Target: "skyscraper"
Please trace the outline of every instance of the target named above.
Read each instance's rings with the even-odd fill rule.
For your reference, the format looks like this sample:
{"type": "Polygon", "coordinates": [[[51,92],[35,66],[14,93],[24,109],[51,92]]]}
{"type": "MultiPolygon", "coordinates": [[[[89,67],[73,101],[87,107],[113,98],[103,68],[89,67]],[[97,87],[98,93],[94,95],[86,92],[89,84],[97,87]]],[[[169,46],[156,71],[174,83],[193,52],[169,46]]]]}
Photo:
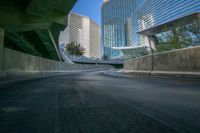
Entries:
{"type": "Polygon", "coordinates": [[[65,36],[66,43],[75,42],[82,45],[85,49],[85,53],[84,56],[91,59],[96,59],[100,58],[100,27],[93,21],[88,17],[86,16],[80,15],[76,13],[71,12],[68,16],[68,26],[65,32],[66,33],[65,36]]]}
{"type": "MultiPolygon", "coordinates": [[[[102,43],[104,47],[104,55],[111,59],[116,56],[120,56],[120,48],[118,48],[119,51],[117,52],[112,49],[114,47],[124,47],[123,50],[124,51],[127,49],[125,47],[130,45],[133,46],[132,48],[140,46],[150,47],[152,42],[154,44],[155,41],[152,40],[152,35],[156,37],[156,33],[162,32],[162,28],[167,24],[172,23],[171,24],[180,19],[191,15],[195,13],[200,13],[200,0],[110,0],[103,3],[101,11],[102,13],[102,43]]],[[[129,46],[128,50],[131,51],[131,49],[129,46]]]]}
{"type": "MultiPolygon", "coordinates": [[[[144,44],[148,46],[148,41],[144,42],[144,38],[149,38],[149,39],[153,38],[153,43],[159,45],[158,41],[154,41],[157,40],[161,39],[163,40],[167,40],[164,38],[160,38],[160,35],[167,34],[173,34],[171,30],[170,29],[175,23],[179,23],[185,21],[182,19],[186,19],[191,22],[196,18],[195,13],[199,13],[200,11],[200,0],[145,0],[139,7],[136,12],[137,19],[138,23],[137,22],[138,31],[141,35],[139,37],[139,44],[144,44]],[[163,31],[164,27],[165,27],[167,26],[169,30],[163,31]],[[190,17],[193,16],[195,17],[190,17]]],[[[190,36],[194,38],[195,35],[190,36]]],[[[192,33],[187,33],[190,34],[192,33]]]]}
{"type": "Polygon", "coordinates": [[[114,58],[120,56],[120,52],[118,51],[113,50],[112,47],[121,47],[126,45],[126,41],[125,34],[126,27],[125,25],[127,21],[128,17],[129,18],[136,8],[135,7],[135,1],[133,0],[104,0],[103,4],[101,8],[101,15],[102,20],[101,31],[102,31],[101,35],[102,43],[104,46],[104,56],[109,59],[114,58]]]}
{"type": "Polygon", "coordinates": [[[196,12],[200,12],[200,0],[147,0],[142,3],[142,4],[137,10],[137,15],[139,31],[140,31],[154,27],[177,19],[194,13],[196,12]]]}

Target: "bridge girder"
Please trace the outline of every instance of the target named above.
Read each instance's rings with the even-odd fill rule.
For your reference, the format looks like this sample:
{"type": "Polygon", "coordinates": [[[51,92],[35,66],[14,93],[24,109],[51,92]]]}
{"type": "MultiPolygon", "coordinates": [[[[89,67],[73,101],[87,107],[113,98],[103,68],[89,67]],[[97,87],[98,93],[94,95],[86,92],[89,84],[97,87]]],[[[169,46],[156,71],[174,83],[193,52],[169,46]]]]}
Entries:
{"type": "MultiPolygon", "coordinates": [[[[59,60],[61,59],[57,49],[58,37],[61,29],[63,30],[67,23],[67,15],[77,0],[0,0],[0,25],[5,31],[5,38],[10,41],[15,45],[20,48],[27,53],[40,56],[43,56],[51,59],[59,60]],[[31,46],[34,45],[39,45],[37,40],[40,39],[39,41],[42,42],[43,47],[43,51],[33,48],[39,46],[31,46]],[[32,38],[27,35],[25,37],[26,32],[34,32],[34,35],[36,35],[37,39],[29,39],[27,38],[32,38]],[[49,53],[45,56],[44,53],[49,53]]],[[[4,45],[7,46],[7,44],[4,45]]]]}

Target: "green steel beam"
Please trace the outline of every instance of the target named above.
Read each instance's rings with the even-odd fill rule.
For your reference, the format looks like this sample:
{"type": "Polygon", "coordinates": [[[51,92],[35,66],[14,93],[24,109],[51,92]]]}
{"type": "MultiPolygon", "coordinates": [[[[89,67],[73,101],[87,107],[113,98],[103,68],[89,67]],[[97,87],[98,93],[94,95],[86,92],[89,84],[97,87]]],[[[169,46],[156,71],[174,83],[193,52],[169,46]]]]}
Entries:
{"type": "Polygon", "coordinates": [[[38,53],[35,49],[33,45],[27,40],[26,39],[22,34],[16,33],[12,32],[14,33],[6,33],[5,37],[6,35],[6,39],[7,38],[12,42],[14,43],[24,51],[25,51],[34,55],[38,55],[38,53]]]}
{"type": "MultiPolygon", "coordinates": [[[[63,0],[32,0],[26,11],[27,13],[38,16],[46,16],[50,14],[63,0]]],[[[66,6],[67,8],[67,5],[66,6]]]]}
{"type": "Polygon", "coordinates": [[[40,39],[43,43],[43,44],[46,48],[51,56],[53,58],[57,60],[60,58],[58,53],[57,52],[57,47],[55,47],[55,41],[51,34],[51,31],[49,30],[40,30],[35,32],[37,33],[37,34],[40,39]]]}
{"type": "Polygon", "coordinates": [[[76,0],[62,0],[62,1],[55,9],[55,11],[58,11],[64,14],[67,14],[69,11],[70,13],[70,11],[75,3],[78,1],[76,0]]]}
{"type": "Polygon", "coordinates": [[[0,0],[0,26],[8,33],[6,37],[11,43],[11,47],[14,43],[23,50],[28,53],[32,54],[36,54],[40,56],[44,56],[49,57],[56,60],[60,60],[59,53],[57,47],[59,34],[64,28],[67,23],[67,15],[77,0],[0,0]],[[24,32],[31,32],[36,34],[36,39],[31,39],[31,34],[27,34],[24,32]],[[47,54],[40,54],[43,52],[39,48],[49,53],[47,54]],[[39,41],[42,46],[40,47],[38,44],[39,41]]]}
{"type": "MultiPolygon", "coordinates": [[[[51,23],[56,23],[65,25],[66,23],[66,16],[58,12],[51,12],[51,14],[45,17],[40,17],[27,14],[21,10],[20,9],[19,7],[15,6],[15,4],[13,3],[9,5],[5,6],[1,5],[1,1],[0,4],[0,18],[1,16],[0,23],[0,27],[4,27],[5,30],[15,32],[28,31],[44,29],[48,29],[53,24],[51,23]]],[[[5,3],[8,4],[10,3],[5,3]]]]}
{"type": "Polygon", "coordinates": [[[58,44],[60,32],[61,30],[62,32],[65,27],[65,25],[62,25],[57,23],[53,23],[50,29],[52,33],[56,43],[58,44]]]}

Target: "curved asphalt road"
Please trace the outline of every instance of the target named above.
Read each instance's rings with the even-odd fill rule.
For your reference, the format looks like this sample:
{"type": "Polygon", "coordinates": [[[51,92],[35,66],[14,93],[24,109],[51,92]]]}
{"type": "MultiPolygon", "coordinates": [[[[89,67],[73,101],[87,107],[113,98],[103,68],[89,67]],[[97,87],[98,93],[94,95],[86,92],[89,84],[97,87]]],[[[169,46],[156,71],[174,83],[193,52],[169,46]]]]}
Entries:
{"type": "Polygon", "coordinates": [[[0,133],[200,133],[200,82],[197,80],[192,81],[169,79],[155,79],[138,77],[128,78],[109,76],[96,72],[87,72],[89,73],[69,74],[61,76],[54,76],[46,78],[42,78],[28,79],[4,84],[0,84],[0,133]]]}

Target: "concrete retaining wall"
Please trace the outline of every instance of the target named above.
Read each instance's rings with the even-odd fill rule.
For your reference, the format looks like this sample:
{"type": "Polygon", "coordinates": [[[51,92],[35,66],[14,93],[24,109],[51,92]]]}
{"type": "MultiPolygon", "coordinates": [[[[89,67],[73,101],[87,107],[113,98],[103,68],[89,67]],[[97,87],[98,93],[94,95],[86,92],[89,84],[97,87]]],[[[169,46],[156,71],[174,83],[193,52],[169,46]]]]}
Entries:
{"type": "Polygon", "coordinates": [[[4,29],[0,28],[0,76],[3,76],[4,75],[3,68],[3,60],[4,56],[3,58],[4,53],[3,55],[4,51],[4,47],[3,49],[4,43],[4,29]]]}
{"type": "Polygon", "coordinates": [[[152,62],[151,58],[153,57],[150,56],[144,56],[140,58],[136,58],[130,59],[124,62],[124,69],[127,70],[135,70],[146,71],[150,71],[152,67],[152,62]]]}
{"type": "Polygon", "coordinates": [[[4,57],[4,68],[6,72],[61,72],[71,70],[79,71],[80,70],[90,70],[104,68],[112,68],[112,66],[106,65],[93,65],[75,64],[66,64],[63,62],[56,61],[38,57],[19,52],[17,51],[5,48],[4,57]]]}
{"type": "Polygon", "coordinates": [[[178,50],[161,53],[152,55],[153,56],[145,56],[137,58],[130,59],[124,62],[124,70],[127,71],[131,72],[131,71],[135,72],[140,71],[144,71],[148,72],[152,74],[159,74],[163,73],[167,74],[167,73],[171,74],[175,73],[173,74],[190,74],[199,75],[200,73],[200,46],[196,46],[198,47],[189,48],[178,50]]]}

